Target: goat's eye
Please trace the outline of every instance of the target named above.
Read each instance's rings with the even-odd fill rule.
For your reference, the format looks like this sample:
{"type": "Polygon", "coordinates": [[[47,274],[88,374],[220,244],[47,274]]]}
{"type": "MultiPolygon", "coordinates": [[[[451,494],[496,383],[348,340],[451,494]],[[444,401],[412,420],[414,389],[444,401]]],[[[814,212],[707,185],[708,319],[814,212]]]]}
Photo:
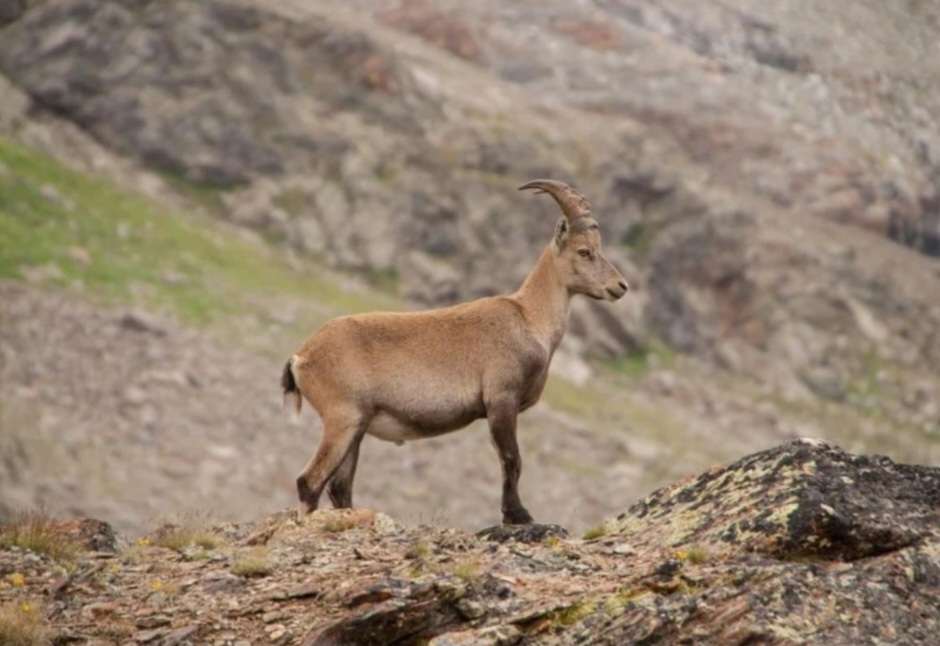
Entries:
{"type": "Polygon", "coordinates": [[[590,250],[583,248],[578,250],[577,254],[583,258],[588,258],[592,255],[591,254],[590,250]]]}

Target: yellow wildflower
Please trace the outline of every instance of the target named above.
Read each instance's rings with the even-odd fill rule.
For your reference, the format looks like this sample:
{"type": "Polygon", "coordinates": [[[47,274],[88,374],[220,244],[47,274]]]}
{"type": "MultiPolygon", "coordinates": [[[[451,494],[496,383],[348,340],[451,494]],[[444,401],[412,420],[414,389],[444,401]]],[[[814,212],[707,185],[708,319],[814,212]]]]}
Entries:
{"type": "Polygon", "coordinates": [[[25,577],[21,573],[15,572],[8,576],[11,585],[19,587],[25,585],[25,577]]]}
{"type": "Polygon", "coordinates": [[[32,607],[30,603],[23,601],[20,607],[22,611],[22,612],[26,613],[31,612],[33,608],[32,607]]]}
{"type": "Polygon", "coordinates": [[[680,550],[675,553],[675,557],[679,560],[683,561],[688,559],[688,554],[686,551],[680,550]]]}
{"type": "Polygon", "coordinates": [[[146,537],[141,537],[137,539],[137,545],[142,547],[146,547],[150,545],[150,540],[146,537]]]}
{"type": "Polygon", "coordinates": [[[163,587],[162,581],[156,580],[154,581],[153,581],[151,585],[151,589],[154,591],[160,591],[163,587]]]}

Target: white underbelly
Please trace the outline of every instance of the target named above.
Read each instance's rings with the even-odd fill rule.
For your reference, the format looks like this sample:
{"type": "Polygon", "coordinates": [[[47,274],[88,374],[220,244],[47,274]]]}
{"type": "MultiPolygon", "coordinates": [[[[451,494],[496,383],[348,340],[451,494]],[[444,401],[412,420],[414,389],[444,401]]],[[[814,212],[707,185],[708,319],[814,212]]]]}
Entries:
{"type": "Polygon", "coordinates": [[[400,445],[407,441],[415,440],[424,437],[418,430],[385,413],[380,413],[372,419],[366,432],[371,435],[385,441],[393,442],[400,445]]]}

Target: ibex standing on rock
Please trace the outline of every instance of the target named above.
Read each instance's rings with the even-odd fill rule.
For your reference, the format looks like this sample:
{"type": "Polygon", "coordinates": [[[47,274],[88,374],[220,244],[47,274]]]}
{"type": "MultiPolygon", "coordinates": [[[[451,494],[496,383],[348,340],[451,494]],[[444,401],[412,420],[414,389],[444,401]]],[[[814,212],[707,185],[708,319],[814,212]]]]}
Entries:
{"type": "Polygon", "coordinates": [[[474,420],[486,417],[503,468],[502,523],[520,524],[533,522],[518,493],[521,462],[516,435],[517,415],[537,402],[546,383],[551,358],[566,330],[571,298],[576,293],[611,301],[619,300],[628,290],[628,284],[602,253],[600,235],[586,199],[564,183],[545,179],[528,182],[519,188],[551,194],[565,216],[558,220],[553,237],[517,293],[490,297],[435,310],[400,313],[373,313],[335,318],[310,336],[285,365],[282,377],[283,394],[294,396],[297,413],[304,397],[320,415],[324,430],[316,452],[297,479],[298,496],[307,512],[315,510],[325,485],[335,508],[352,507],[352,489],[361,441],[366,433],[396,443],[437,436],[464,428],[474,420]]]}

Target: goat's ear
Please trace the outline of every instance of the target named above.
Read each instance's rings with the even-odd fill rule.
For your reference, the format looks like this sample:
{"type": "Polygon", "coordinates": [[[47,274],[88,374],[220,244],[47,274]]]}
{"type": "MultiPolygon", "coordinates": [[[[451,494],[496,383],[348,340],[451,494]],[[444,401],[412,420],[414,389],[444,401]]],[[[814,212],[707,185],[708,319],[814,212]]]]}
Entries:
{"type": "Polygon", "coordinates": [[[568,224],[566,219],[563,217],[558,219],[555,229],[554,238],[556,246],[560,249],[563,247],[568,235],[568,224]]]}

